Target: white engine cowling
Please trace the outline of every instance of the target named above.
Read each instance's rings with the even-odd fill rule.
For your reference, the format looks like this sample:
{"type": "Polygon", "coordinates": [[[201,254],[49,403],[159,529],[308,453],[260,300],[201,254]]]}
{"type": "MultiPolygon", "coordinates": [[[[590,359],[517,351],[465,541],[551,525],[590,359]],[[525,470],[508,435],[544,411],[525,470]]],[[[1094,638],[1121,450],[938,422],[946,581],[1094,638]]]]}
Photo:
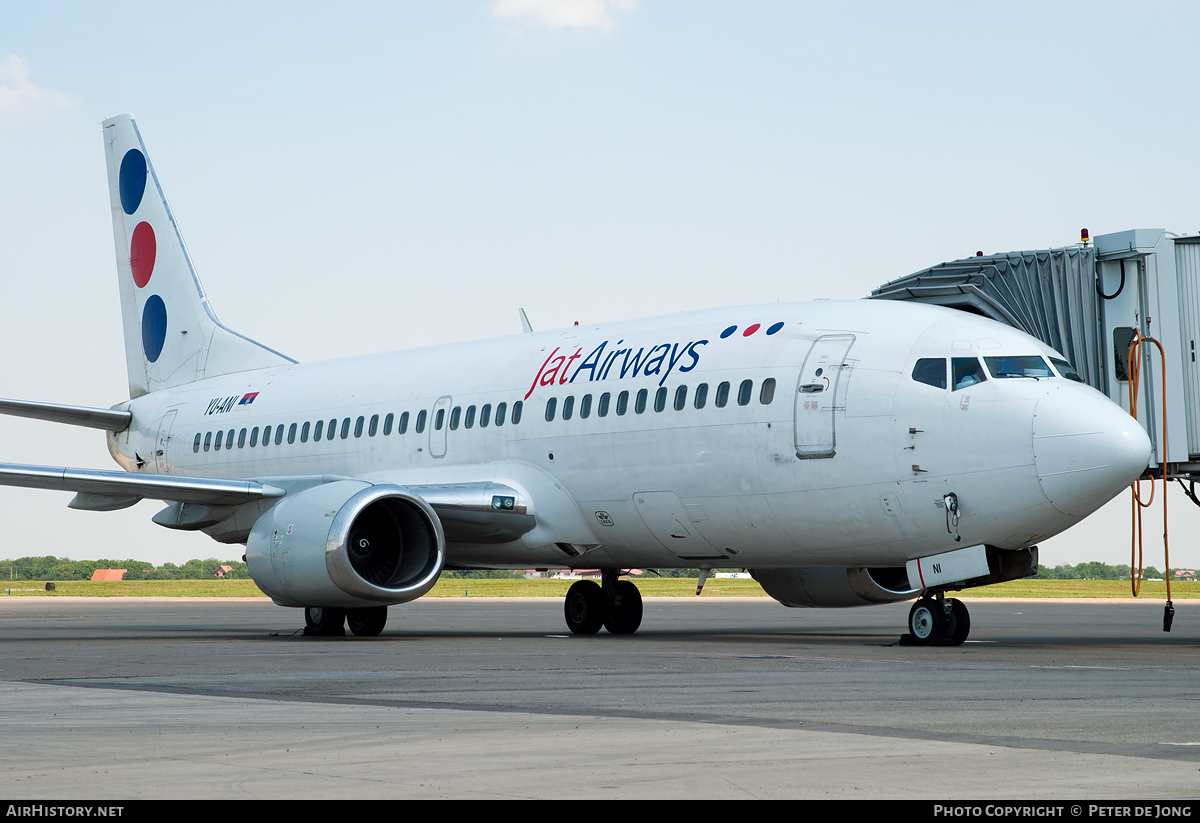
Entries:
{"type": "Polygon", "coordinates": [[[343,480],[316,486],[283,499],[257,521],[248,538],[246,558],[249,570],[257,585],[280,606],[366,607],[407,602],[422,596],[436,583],[445,562],[445,538],[438,515],[422,498],[397,485],[370,485],[362,481],[343,480]]]}
{"type": "Polygon", "coordinates": [[[904,567],[896,569],[750,569],[752,576],[772,598],[789,607],[835,608],[874,605],[911,599],[921,595],[921,589],[911,590],[904,567]]]}

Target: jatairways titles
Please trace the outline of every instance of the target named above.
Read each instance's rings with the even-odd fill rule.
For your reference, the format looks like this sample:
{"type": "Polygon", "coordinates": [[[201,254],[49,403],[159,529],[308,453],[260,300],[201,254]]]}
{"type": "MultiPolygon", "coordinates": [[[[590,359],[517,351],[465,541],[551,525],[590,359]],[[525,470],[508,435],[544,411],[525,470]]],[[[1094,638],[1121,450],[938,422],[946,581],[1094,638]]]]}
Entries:
{"type": "MultiPolygon", "coordinates": [[[[605,353],[610,341],[602,341],[572,371],[571,366],[582,356],[583,348],[578,346],[571,355],[559,354],[561,347],[556,347],[543,363],[524,397],[528,399],[538,387],[572,384],[584,371],[588,372],[588,381],[607,380],[620,359],[620,366],[614,379],[654,376],[662,374],[657,385],[661,386],[676,368],[682,373],[690,372],[698,365],[700,357],[699,347],[707,345],[710,341],[705,339],[684,343],[661,343],[650,348],[640,347],[635,354],[632,347],[616,349],[605,353]],[[680,365],[684,358],[690,358],[690,364],[680,365]]],[[[619,346],[625,341],[621,338],[614,346],[619,346]]]]}

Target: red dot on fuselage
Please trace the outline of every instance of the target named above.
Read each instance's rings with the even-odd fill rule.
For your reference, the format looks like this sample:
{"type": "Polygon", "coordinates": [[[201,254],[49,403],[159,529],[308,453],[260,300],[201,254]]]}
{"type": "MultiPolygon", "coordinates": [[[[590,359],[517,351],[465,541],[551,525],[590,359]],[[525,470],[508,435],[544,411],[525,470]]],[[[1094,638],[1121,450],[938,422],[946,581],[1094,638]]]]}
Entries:
{"type": "Polygon", "coordinates": [[[130,262],[133,278],[137,287],[142,288],[146,286],[150,279],[154,268],[156,256],[156,240],[154,232],[149,223],[141,222],[136,227],[133,233],[130,250],[130,262]]]}
{"type": "Polygon", "coordinates": [[[755,323],[744,330],[743,335],[744,337],[748,337],[755,333],[761,326],[761,324],[755,323]]]}

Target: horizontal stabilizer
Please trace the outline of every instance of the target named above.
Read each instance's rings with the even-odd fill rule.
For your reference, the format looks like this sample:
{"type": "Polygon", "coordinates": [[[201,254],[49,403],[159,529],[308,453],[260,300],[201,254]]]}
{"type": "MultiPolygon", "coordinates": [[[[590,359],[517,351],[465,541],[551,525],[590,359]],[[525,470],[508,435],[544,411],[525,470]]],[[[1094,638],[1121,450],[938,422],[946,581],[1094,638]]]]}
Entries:
{"type": "Polygon", "coordinates": [[[47,403],[43,402],[0,399],[0,414],[16,416],[118,432],[123,431],[130,425],[132,415],[131,411],[47,403]]]}
{"type": "Polygon", "coordinates": [[[74,492],[117,500],[133,497],[214,505],[236,505],[264,498],[279,498],[286,494],[284,489],[250,480],[231,480],[208,478],[187,478],[165,475],[0,463],[0,485],[74,492]]]}

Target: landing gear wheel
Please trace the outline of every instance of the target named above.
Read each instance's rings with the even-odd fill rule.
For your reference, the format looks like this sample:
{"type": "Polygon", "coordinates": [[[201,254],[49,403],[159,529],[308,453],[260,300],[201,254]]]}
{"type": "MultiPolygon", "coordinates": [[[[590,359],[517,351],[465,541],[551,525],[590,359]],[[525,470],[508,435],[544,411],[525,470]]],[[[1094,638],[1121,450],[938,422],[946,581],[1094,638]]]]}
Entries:
{"type": "Polygon", "coordinates": [[[566,621],[569,629],[576,634],[596,634],[604,623],[606,607],[605,600],[601,587],[592,581],[582,580],[571,585],[565,598],[564,609],[566,621]]]}
{"type": "Polygon", "coordinates": [[[960,645],[964,643],[970,632],[970,619],[968,610],[962,602],[956,599],[949,600],[951,607],[951,613],[953,620],[953,626],[949,632],[949,639],[952,645],[960,645]]]}
{"type": "Polygon", "coordinates": [[[354,635],[362,637],[375,637],[381,633],[386,623],[387,617],[387,606],[373,607],[347,610],[346,615],[347,626],[354,635]]]}
{"type": "Polygon", "coordinates": [[[944,611],[940,604],[930,598],[921,598],[911,608],[908,621],[909,631],[913,641],[917,645],[928,645],[943,635],[945,630],[945,622],[944,611]]]}
{"type": "Polygon", "coordinates": [[[609,607],[608,613],[604,621],[604,626],[611,634],[632,634],[639,628],[643,613],[643,607],[640,592],[634,584],[626,579],[615,583],[615,595],[609,607]]]}
{"type": "Polygon", "coordinates": [[[345,609],[317,606],[305,607],[305,627],[304,634],[308,636],[344,636],[345,632],[344,626],[346,614],[345,609]]]}

